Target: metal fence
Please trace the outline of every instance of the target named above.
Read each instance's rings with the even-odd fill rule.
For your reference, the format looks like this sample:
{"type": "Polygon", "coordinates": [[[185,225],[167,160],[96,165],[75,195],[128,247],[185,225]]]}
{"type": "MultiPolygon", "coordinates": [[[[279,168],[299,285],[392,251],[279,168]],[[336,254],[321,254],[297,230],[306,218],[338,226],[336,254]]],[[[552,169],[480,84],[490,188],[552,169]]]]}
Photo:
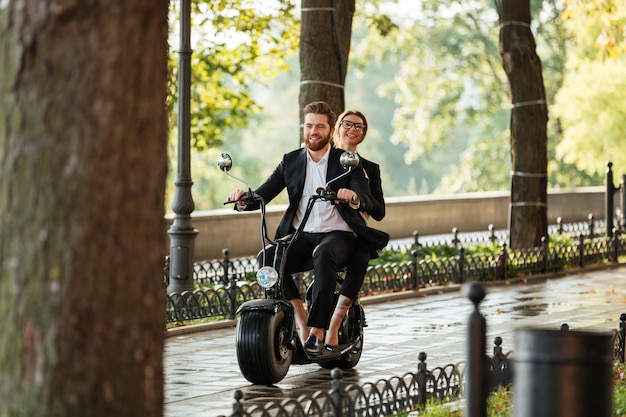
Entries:
{"type": "MultiPolygon", "coordinates": [[[[588,222],[565,224],[559,222],[549,228],[551,236],[565,236],[569,238],[568,243],[549,243],[545,238],[541,247],[514,251],[506,247],[507,233],[491,231],[481,234],[477,233],[464,236],[455,232],[447,238],[440,237],[428,239],[416,237],[400,242],[393,242],[387,249],[404,255],[405,260],[370,266],[367,271],[361,290],[361,296],[391,292],[407,291],[434,286],[499,280],[529,275],[553,272],[605,262],[617,262],[619,257],[626,255],[626,233],[615,233],[610,238],[603,233],[604,222],[590,218],[588,222]],[[456,254],[437,258],[419,257],[420,249],[442,245],[457,248],[456,254]],[[466,248],[479,244],[496,244],[501,245],[498,252],[486,254],[466,253],[466,248]]],[[[243,258],[229,259],[228,252],[224,250],[223,259],[196,263],[194,269],[195,292],[169,293],[167,300],[166,315],[168,323],[210,318],[227,318],[234,319],[237,308],[245,301],[264,297],[264,291],[253,278],[257,267],[255,258],[243,258]]],[[[311,280],[311,273],[303,273],[295,278],[302,294],[311,280]]]]}
{"type": "MultiPolygon", "coordinates": [[[[487,372],[486,378],[471,379],[468,373],[469,366],[464,362],[428,369],[426,353],[422,352],[418,355],[417,371],[361,385],[352,383],[343,385],[341,372],[338,368],[331,371],[332,380],[328,391],[320,390],[312,394],[306,394],[297,398],[278,401],[269,401],[262,405],[253,405],[246,409],[242,403],[243,395],[241,391],[235,391],[232,417],[274,417],[278,416],[305,417],[319,417],[386,416],[413,411],[428,405],[431,401],[444,402],[458,401],[468,395],[479,396],[474,401],[484,403],[483,393],[512,384],[513,365],[514,359],[512,351],[504,353],[501,337],[494,338],[493,356],[485,356],[487,372]],[[470,383],[477,380],[484,381],[484,389],[472,390],[473,394],[466,390],[470,383]]],[[[623,363],[626,337],[626,313],[621,313],[619,329],[613,329],[613,361],[623,363]]],[[[470,327],[468,345],[472,339],[484,339],[484,330],[470,327]]],[[[560,330],[565,331],[570,330],[565,323],[560,330]]],[[[477,308],[481,300],[472,299],[477,308]]]]}

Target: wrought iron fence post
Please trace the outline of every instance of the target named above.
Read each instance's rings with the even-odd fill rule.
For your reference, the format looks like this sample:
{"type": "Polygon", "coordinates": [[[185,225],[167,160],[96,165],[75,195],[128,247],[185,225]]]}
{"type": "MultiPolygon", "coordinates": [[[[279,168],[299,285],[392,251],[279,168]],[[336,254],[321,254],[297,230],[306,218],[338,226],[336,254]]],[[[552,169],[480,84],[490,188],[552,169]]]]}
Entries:
{"type": "Polygon", "coordinates": [[[225,249],[222,250],[222,263],[223,273],[222,280],[223,284],[224,284],[228,283],[229,271],[229,250],[225,248],[225,249]]]}
{"type": "Polygon", "coordinates": [[[334,368],[331,372],[332,381],[331,384],[331,394],[333,405],[333,410],[332,417],[343,417],[342,408],[342,400],[341,385],[342,371],[338,368],[334,368]]]}
{"type": "Polygon", "coordinates": [[[619,318],[620,320],[619,328],[618,332],[619,336],[619,343],[617,347],[619,354],[618,360],[619,358],[620,363],[624,363],[625,359],[626,341],[626,313],[622,313],[619,318]]]}
{"type": "Polygon", "coordinates": [[[417,402],[420,407],[423,407],[426,403],[426,397],[427,393],[426,389],[427,385],[427,365],[425,361],[428,355],[424,352],[420,352],[418,355],[417,376],[418,388],[418,397],[417,402]]]}
{"type": "Polygon", "coordinates": [[[169,287],[170,277],[170,258],[169,256],[165,256],[165,262],[163,272],[164,270],[164,280],[166,288],[168,285],[169,287]]]}
{"type": "Polygon", "coordinates": [[[459,228],[455,227],[451,229],[453,234],[452,244],[456,247],[459,245],[460,241],[458,237],[458,229],[459,228]]]}
{"type": "Polygon", "coordinates": [[[230,304],[229,313],[229,319],[234,320],[236,313],[236,306],[237,284],[237,276],[235,272],[229,277],[230,264],[229,257],[229,250],[225,248],[222,251],[222,266],[224,274],[222,278],[222,282],[229,285],[228,289],[230,304]]]}
{"type": "Polygon", "coordinates": [[[502,338],[498,336],[494,340],[493,357],[492,382],[489,388],[501,387],[507,384],[511,383],[512,376],[511,375],[511,364],[506,356],[503,352],[502,344],[503,342],[502,338]]]}
{"type": "Polygon", "coordinates": [[[595,236],[594,217],[592,213],[589,213],[588,215],[588,219],[589,235],[590,239],[593,239],[595,236]]]}
{"type": "Polygon", "coordinates": [[[416,292],[417,291],[419,287],[418,276],[418,259],[417,261],[418,255],[416,250],[411,253],[412,257],[412,264],[413,284],[413,288],[416,292]]]}
{"type": "Polygon", "coordinates": [[[419,232],[416,230],[414,230],[412,236],[413,234],[413,245],[416,247],[422,246],[421,245],[419,242],[419,232]]]}
{"type": "Polygon", "coordinates": [[[489,224],[488,226],[489,236],[489,240],[492,244],[493,243],[497,241],[497,237],[495,235],[495,228],[493,224],[489,224]]]}
{"type": "Polygon", "coordinates": [[[460,283],[463,284],[465,280],[465,251],[464,247],[461,247],[459,251],[459,275],[460,283]]]}
{"type": "Polygon", "coordinates": [[[542,259],[543,263],[542,272],[544,273],[548,272],[549,268],[549,249],[548,240],[544,235],[541,239],[541,247],[542,259]]]}
{"type": "Polygon", "coordinates": [[[614,214],[614,193],[619,189],[615,187],[613,181],[612,162],[607,162],[606,181],[605,205],[606,227],[606,234],[609,239],[613,236],[613,229],[614,223],[613,218],[614,214]]]}
{"type": "Polygon", "coordinates": [[[241,390],[236,390],[234,394],[235,401],[233,404],[233,412],[230,417],[242,417],[244,414],[243,406],[241,402],[243,398],[243,394],[241,390]]]}
{"type": "Polygon", "coordinates": [[[580,234],[579,241],[579,267],[582,268],[584,267],[584,247],[585,243],[584,242],[585,238],[583,234],[580,234]]]}
{"type": "Polygon", "coordinates": [[[236,301],[237,293],[237,276],[234,272],[231,276],[229,291],[230,293],[230,314],[229,319],[234,320],[236,316],[237,305],[236,301]]]}
{"type": "Polygon", "coordinates": [[[612,260],[615,264],[616,263],[618,262],[619,252],[619,236],[620,232],[616,226],[613,230],[613,235],[612,238],[611,236],[613,253],[612,260]]]}
{"type": "Polygon", "coordinates": [[[564,233],[563,222],[562,218],[560,216],[556,218],[558,234],[561,235],[564,233]]]}
{"type": "Polygon", "coordinates": [[[502,249],[497,259],[497,272],[496,276],[500,279],[504,280],[506,278],[508,265],[508,260],[507,245],[503,243],[502,249]]]}
{"type": "Polygon", "coordinates": [[[486,346],[486,319],[479,311],[479,304],[484,298],[486,294],[482,285],[478,283],[472,283],[468,290],[468,297],[474,305],[474,309],[470,316],[468,328],[467,378],[467,386],[465,390],[466,396],[466,417],[486,417],[486,402],[488,394],[487,363],[487,359],[485,354],[486,346]]]}

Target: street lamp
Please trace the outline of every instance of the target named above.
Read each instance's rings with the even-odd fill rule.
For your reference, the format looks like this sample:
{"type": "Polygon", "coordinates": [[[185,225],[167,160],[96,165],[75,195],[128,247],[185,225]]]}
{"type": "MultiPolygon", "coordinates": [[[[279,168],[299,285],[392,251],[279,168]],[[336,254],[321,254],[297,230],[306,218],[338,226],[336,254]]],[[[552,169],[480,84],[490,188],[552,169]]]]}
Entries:
{"type": "Polygon", "coordinates": [[[195,241],[198,231],[192,226],[191,215],[194,209],[194,203],[191,191],[192,183],[190,171],[190,96],[191,74],[191,56],[192,52],[190,42],[191,0],[181,0],[179,64],[178,83],[178,141],[177,176],[175,182],[175,192],[172,204],[172,208],[175,214],[174,220],[168,232],[170,239],[169,283],[167,293],[180,293],[194,290],[193,271],[193,265],[195,246],[195,241]]]}

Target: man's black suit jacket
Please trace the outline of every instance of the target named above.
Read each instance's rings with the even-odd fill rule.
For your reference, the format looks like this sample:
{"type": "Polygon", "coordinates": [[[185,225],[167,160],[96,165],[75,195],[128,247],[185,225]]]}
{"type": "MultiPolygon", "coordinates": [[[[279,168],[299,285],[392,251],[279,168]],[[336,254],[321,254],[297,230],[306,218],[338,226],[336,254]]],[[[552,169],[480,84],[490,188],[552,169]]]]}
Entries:
{"type": "MultiPolygon", "coordinates": [[[[292,224],[302,197],[307,163],[306,147],[286,154],[270,176],[255,192],[261,196],[267,204],[280,193],[283,189],[287,188],[289,204],[278,226],[276,233],[276,238],[284,237],[294,231],[292,224]]],[[[387,233],[368,227],[360,214],[359,210],[369,212],[373,207],[373,198],[371,194],[367,178],[360,164],[347,175],[330,184],[331,189],[335,191],[341,188],[349,188],[358,194],[360,201],[360,206],[358,211],[345,204],[340,204],[336,206],[341,216],[352,229],[368,246],[372,258],[378,257],[377,250],[384,248],[388,242],[389,237],[387,233]]],[[[345,168],[340,165],[340,158],[343,150],[331,148],[329,156],[326,181],[330,181],[345,172],[345,168]]],[[[325,183],[318,186],[324,187],[325,183]]],[[[253,209],[253,206],[246,209],[253,209]]]]}

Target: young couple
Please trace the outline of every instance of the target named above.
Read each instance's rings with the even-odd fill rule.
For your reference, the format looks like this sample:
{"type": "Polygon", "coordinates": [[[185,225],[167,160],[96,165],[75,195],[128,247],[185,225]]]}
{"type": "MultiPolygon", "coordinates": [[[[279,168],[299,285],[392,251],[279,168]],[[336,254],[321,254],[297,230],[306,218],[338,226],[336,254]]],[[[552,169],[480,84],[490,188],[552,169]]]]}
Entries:
{"type": "MultiPolygon", "coordinates": [[[[305,351],[313,357],[338,348],[338,330],[343,318],[356,298],[362,284],[369,260],[378,256],[377,251],[385,247],[389,239],[387,234],[367,226],[367,218],[381,220],[386,213],[381,184],[379,165],[360,157],[360,164],[348,174],[331,184],[338,198],[348,200],[347,204],[316,203],[301,236],[292,246],[286,263],[284,286],[286,296],[294,308],[297,323],[305,351]],[[308,260],[312,260],[316,278],[313,287],[312,302],[308,315],[291,273],[303,271],[308,260]],[[345,267],[346,275],[340,289],[337,305],[333,305],[337,271],[345,267]]],[[[364,140],[367,130],[367,120],[361,112],[354,110],[346,110],[338,118],[327,103],[320,101],[308,104],[304,109],[303,148],[286,154],[270,176],[255,192],[269,202],[287,187],[289,204],[277,228],[276,238],[282,238],[294,232],[301,223],[309,196],[316,193],[316,189],[345,171],[340,162],[340,157],[344,150],[356,152],[359,144],[364,140]]],[[[229,196],[231,201],[238,200],[245,191],[236,189],[229,196]]],[[[266,264],[271,263],[274,248],[270,246],[266,264]]],[[[239,201],[239,210],[255,209],[239,201]]],[[[260,252],[259,265],[264,261],[260,252]]]]}

